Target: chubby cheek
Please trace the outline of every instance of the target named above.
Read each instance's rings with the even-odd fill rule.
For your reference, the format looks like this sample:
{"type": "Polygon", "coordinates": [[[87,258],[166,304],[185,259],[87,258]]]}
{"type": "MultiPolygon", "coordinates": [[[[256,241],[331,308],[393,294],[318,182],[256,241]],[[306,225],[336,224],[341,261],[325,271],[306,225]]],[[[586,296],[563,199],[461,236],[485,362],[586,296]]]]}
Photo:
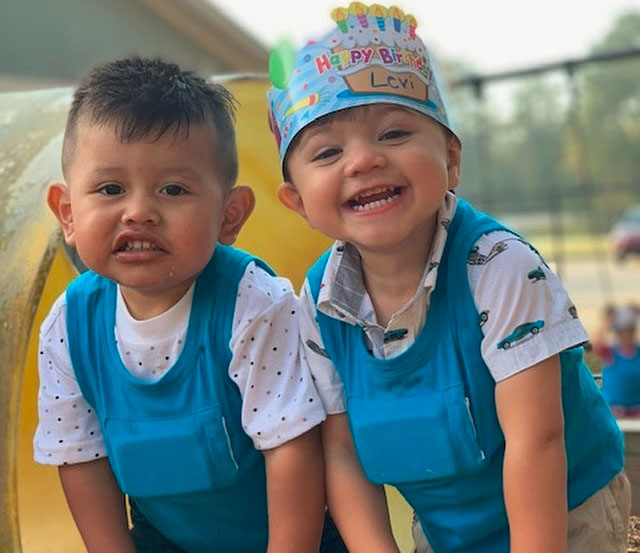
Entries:
{"type": "Polygon", "coordinates": [[[93,269],[98,267],[103,263],[110,254],[112,240],[107,229],[108,227],[107,222],[97,217],[89,218],[82,217],[74,219],[73,230],[69,239],[65,239],[68,245],[75,248],[85,265],[93,269]]]}
{"type": "Polygon", "coordinates": [[[171,239],[175,249],[181,250],[186,257],[202,259],[208,260],[212,254],[220,234],[220,228],[218,222],[207,221],[205,224],[202,219],[194,219],[191,224],[185,225],[175,232],[171,239]]]}
{"type": "Polygon", "coordinates": [[[201,243],[204,241],[216,241],[219,235],[222,223],[222,215],[208,210],[204,212],[199,211],[170,220],[167,216],[165,223],[171,234],[180,242],[197,241],[201,243]]]}
{"type": "Polygon", "coordinates": [[[90,269],[99,272],[104,268],[111,254],[109,243],[106,241],[98,241],[97,239],[93,241],[87,240],[75,240],[73,244],[68,244],[76,249],[78,255],[84,264],[90,269]]]}

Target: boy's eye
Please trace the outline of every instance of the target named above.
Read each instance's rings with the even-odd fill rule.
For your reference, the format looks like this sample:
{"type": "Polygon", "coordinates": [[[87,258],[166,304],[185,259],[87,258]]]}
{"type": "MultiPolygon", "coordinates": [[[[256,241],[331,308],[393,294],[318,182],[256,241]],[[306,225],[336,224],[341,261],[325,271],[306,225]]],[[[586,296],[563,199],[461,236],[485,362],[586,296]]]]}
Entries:
{"type": "Polygon", "coordinates": [[[114,183],[108,183],[100,187],[99,192],[104,195],[111,196],[117,195],[123,193],[124,191],[123,187],[118,184],[114,183]]]}
{"type": "Polygon", "coordinates": [[[384,132],[381,137],[381,140],[392,140],[407,137],[410,133],[404,130],[398,129],[394,129],[384,132]]]}
{"type": "Polygon", "coordinates": [[[314,157],[313,157],[312,161],[320,161],[328,159],[334,156],[339,154],[341,150],[337,148],[328,148],[324,150],[323,150],[314,157]]]}
{"type": "Polygon", "coordinates": [[[184,187],[180,185],[172,183],[173,184],[168,184],[163,187],[161,191],[164,194],[171,196],[179,196],[183,195],[187,193],[184,187]]]}

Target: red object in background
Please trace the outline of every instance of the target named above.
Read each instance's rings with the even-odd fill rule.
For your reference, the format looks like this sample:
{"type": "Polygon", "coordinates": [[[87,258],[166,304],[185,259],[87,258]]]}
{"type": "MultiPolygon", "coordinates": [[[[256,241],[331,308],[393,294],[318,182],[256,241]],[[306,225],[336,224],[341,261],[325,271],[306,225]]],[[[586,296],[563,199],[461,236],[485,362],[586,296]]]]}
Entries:
{"type": "Polygon", "coordinates": [[[637,205],[626,212],[618,222],[613,227],[611,233],[614,255],[619,260],[623,260],[629,253],[640,253],[640,205],[637,205]]]}

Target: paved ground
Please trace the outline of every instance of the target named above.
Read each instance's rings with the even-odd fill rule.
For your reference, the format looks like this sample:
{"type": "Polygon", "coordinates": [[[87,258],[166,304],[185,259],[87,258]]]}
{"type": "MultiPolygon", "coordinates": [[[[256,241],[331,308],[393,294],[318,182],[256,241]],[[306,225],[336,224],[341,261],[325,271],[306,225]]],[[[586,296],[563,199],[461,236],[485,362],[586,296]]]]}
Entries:
{"type": "Polygon", "coordinates": [[[621,304],[629,302],[634,302],[640,305],[640,257],[630,258],[622,263],[615,262],[610,258],[606,256],[599,259],[587,258],[572,259],[553,267],[560,276],[578,310],[579,316],[590,333],[595,330],[602,307],[607,303],[621,304]]]}

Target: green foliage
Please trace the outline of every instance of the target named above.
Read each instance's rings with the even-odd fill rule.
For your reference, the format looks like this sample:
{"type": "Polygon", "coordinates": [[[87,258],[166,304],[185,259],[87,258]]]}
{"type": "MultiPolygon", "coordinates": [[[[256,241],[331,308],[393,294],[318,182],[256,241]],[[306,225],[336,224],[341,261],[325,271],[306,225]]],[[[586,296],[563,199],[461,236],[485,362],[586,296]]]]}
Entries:
{"type": "MultiPolygon", "coordinates": [[[[485,85],[481,102],[470,88],[455,90],[452,99],[464,145],[463,182],[460,193],[489,212],[499,213],[571,211],[582,216],[593,231],[602,232],[630,204],[640,201],[640,55],[622,60],[593,63],[577,67],[572,74],[563,71],[519,79],[508,96],[499,88],[505,85],[485,85]]],[[[640,11],[631,11],[621,15],[604,37],[592,49],[592,54],[637,48],[640,43],[640,11]]]]}
{"type": "MultiPolygon", "coordinates": [[[[632,58],[623,61],[595,66],[584,72],[583,80],[584,100],[581,115],[585,123],[587,155],[591,163],[594,179],[601,182],[623,182],[633,178],[637,184],[640,180],[640,58],[632,58]]],[[[640,44],[640,13],[629,13],[620,17],[612,29],[594,49],[594,53],[619,49],[640,44]]]]}

